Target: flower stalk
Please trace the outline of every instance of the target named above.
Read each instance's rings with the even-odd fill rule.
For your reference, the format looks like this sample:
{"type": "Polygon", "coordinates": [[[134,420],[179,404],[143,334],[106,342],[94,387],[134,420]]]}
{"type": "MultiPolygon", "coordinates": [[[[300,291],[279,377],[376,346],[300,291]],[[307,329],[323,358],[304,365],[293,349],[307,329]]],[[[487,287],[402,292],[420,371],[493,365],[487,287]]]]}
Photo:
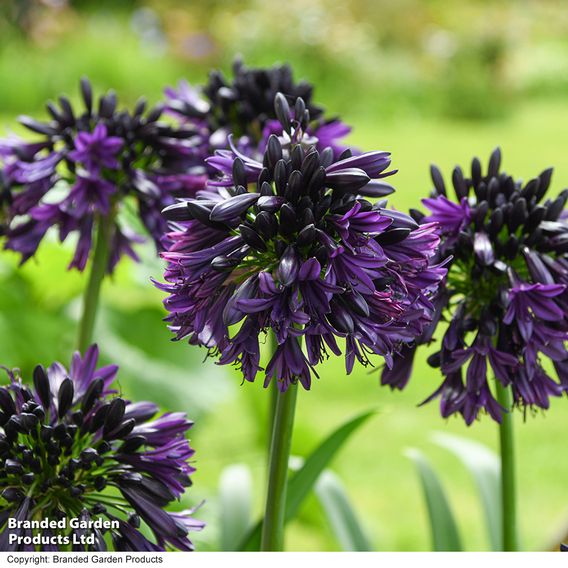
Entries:
{"type": "MultiPolygon", "coordinates": [[[[267,418],[267,447],[268,461],[270,458],[270,450],[272,442],[272,435],[274,427],[274,423],[279,394],[278,381],[272,381],[268,388],[269,392],[269,396],[267,418]]],[[[269,332],[267,341],[269,349],[270,357],[272,357],[278,346],[278,341],[273,331],[269,332]]]]}
{"type": "Polygon", "coordinates": [[[502,527],[502,537],[503,551],[518,551],[517,515],[516,510],[516,485],[515,462],[512,408],[512,396],[510,388],[503,386],[497,379],[497,401],[507,410],[503,415],[499,428],[500,446],[501,470],[502,527]]]}
{"type": "Polygon", "coordinates": [[[268,486],[265,513],[262,530],[261,551],[284,551],[284,529],[289,461],[298,386],[296,384],[291,386],[286,390],[277,394],[270,451],[269,465],[268,486]]]}
{"type": "Polygon", "coordinates": [[[108,216],[99,216],[98,225],[97,240],[88,281],[84,296],[82,314],[79,326],[78,350],[84,353],[92,341],[99,301],[101,287],[107,270],[114,217],[110,215],[108,216]]]}

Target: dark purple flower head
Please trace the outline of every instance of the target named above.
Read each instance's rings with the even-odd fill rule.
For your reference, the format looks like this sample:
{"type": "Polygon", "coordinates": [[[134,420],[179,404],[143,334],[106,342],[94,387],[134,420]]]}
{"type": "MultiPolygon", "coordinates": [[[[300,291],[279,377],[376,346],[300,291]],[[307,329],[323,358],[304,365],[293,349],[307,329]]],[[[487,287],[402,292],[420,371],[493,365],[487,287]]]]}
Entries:
{"type": "Polygon", "coordinates": [[[284,95],[277,94],[274,105],[281,111],[283,136],[271,135],[260,162],[243,154],[231,143],[231,150],[218,151],[209,161],[220,173],[220,177],[194,199],[168,207],[164,213],[172,222],[171,247],[163,256],[168,262],[165,284],[159,286],[170,294],[164,303],[170,313],[168,320],[178,340],[188,336],[190,343],[202,344],[218,352],[221,364],[234,363],[240,366],[245,379],[252,382],[260,369],[260,336],[272,330],[279,345],[267,366],[265,384],[276,378],[281,391],[297,381],[309,389],[314,367],[331,353],[341,354],[338,340],[345,340],[346,371],[350,372],[356,359],[366,366],[370,354],[382,355],[390,365],[392,353],[421,333],[433,310],[430,298],[446,271],[429,263],[439,241],[434,224],[419,226],[411,217],[385,208],[385,202],[371,203],[366,197],[382,197],[394,189],[381,179],[389,176],[390,154],[378,151],[354,156],[347,150],[337,159],[331,147],[318,152],[314,138],[305,132],[311,121],[304,102],[298,98],[292,112],[284,95]],[[300,338],[305,341],[305,351],[300,347],[300,338]]]}
{"type": "Polygon", "coordinates": [[[69,370],[59,363],[53,363],[47,370],[38,364],[33,373],[33,387],[23,383],[16,371],[8,371],[10,385],[0,388],[0,550],[161,550],[170,549],[193,550],[188,531],[201,529],[204,524],[191,518],[191,511],[172,513],[165,510],[170,504],[179,499],[190,484],[190,476],[194,470],[190,460],[194,453],[185,436],[192,424],[183,413],[168,413],[156,418],[158,407],[150,402],[133,403],[119,396],[112,387],[118,368],[114,365],[97,368],[98,348],[92,345],[84,355],[74,354],[69,370]],[[66,527],[55,530],[7,527],[8,516],[23,521],[66,518],[66,527]],[[70,526],[72,517],[87,521],[108,521],[107,528],[84,529],[70,526]],[[79,544],[81,534],[94,536],[95,543],[79,544]]]}
{"type": "MultiPolygon", "coordinates": [[[[5,247],[20,253],[23,261],[33,256],[49,228],[56,227],[63,242],[70,234],[77,235],[76,253],[70,266],[83,270],[88,260],[97,218],[113,216],[113,242],[121,242],[123,246],[112,251],[109,260],[109,271],[113,270],[123,253],[131,254],[131,246],[141,239],[129,227],[134,210],[160,251],[166,226],[159,212],[177,197],[190,197],[205,184],[206,177],[201,155],[196,148],[200,140],[196,131],[186,127],[177,128],[160,121],[161,107],[146,110],[145,101],[140,101],[132,112],[118,109],[115,95],[109,92],[95,103],[89,82],[83,79],[81,86],[84,109],[74,109],[66,98],[59,98],[59,107],[50,102],[47,107],[50,117],[49,122],[40,122],[24,116],[20,122],[36,135],[34,143],[15,138],[0,141],[0,153],[3,163],[4,186],[10,187],[12,197],[8,206],[10,220],[5,247]]],[[[0,192],[0,211],[5,200],[0,192]]]]}
{"type": "MultiPolygon", "coordinates": [[[[431,366],[440,367],[445,380],[431,398],[440,396],[442,415],[447,416],[459,411],[469,425],[484,409],[496,420],[500,422],[503,410],[496,401],[490,385],[493,377],[512,390],[516,406],[548,409],[550,397],[560,396],[568,387],[568,352],[564,346],[568,336],[568,224],[564,208],[568,195],[565,189],[556,199],[545,198],[553,170],[546,170],[525,185],[500,170],[501,155],[498,148],[491,155],[487,172],[483,174],[479,159],[472,160],[471,177],[466,177],[458,166],[451,177],[457,200],[451,200],[440,172],[433,165],[432,176],[435,188],[430,198],[423,200],[431,215],[414,212],[414,217],[423,223],[438,222],[442,233],[440,257],[451,257],[447,279],[434,302],[437,311],[434,321],[417,343],[431,342],[438,321],[449,321],[438,352],[429,358],[431,366]],[[552,376],[544,362],[550,358],[557,372],[552,376]]],[[[402,389],[410,374],[413,352],[397,358],[393,370],[385,370],[382,381],[402,389]]]]}
{"type": "Polygon", "coordinates": [[[292,103],[301,97],[311,120],[307,132],[312,135],[319,150],[329,147],[333,148],[336,158],[346,148],[340,141],[352,130],[337,119],[325,118],[323,109],[312,102],[313,86],[305,81],[295,82],[290,65],[277,65],[267,68],[248,68],[238,59],[233,65],[233,77],[231,81],[218,71],[212,71],[208,83],[200,90],[194,89],[185,81],[180,82],[177,89],[166,89],[167,109],[174,115],[200,132],[203,141],[202,150],[208,154],[217,149],[228,148],[228,137],[231,133],[242,152],[260,158],[265,151],[267,140],[271,134],[282,135],[283,129],[280,119],[287,123],[293,118],[292,114],[283,117],[279,108],[275,108],[274,101],[276,93],[282,93],[292,103]]]}

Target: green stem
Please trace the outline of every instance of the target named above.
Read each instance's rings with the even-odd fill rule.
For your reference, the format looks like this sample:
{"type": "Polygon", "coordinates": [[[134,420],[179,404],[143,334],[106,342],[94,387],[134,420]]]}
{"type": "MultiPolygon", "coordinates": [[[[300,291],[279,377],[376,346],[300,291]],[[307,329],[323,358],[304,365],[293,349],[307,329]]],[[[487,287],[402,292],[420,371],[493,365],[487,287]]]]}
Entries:
{"type": "Polygon", "coordinates": [[[261,551],[282,551],[284,543],[284,523],[289,459],[298,386],[292,383],[286,392],[278,392],[275,412],[269,463],[268,487],[264,520],[262,528],[261,551]]]}
{"type": "Polygon", "coordinates": [[[83,354],[91,344],[92,340],[102,282],[106,274],[107,269],[114,216],[112,215],[102,216],[98,218],[97,240],[93,258],[92,259],[90,272],[86,290],[84,295],[82,316],[80,321],[79,328],[78,349],[83,354]]]}
{"type": "Polygon", "coordinates": [[[503,416],[499,429],[500,441],[501,473],[502,522],[502,539],[504,551],[518,551],[518,546],[516,502],[516,485],[512,405],[512,394],[510,388],[502,385],[499,380],[496,380],[497,401],[508,411],[503,416]]]}
{"type": "MultiPolygon", "coordinates": [[[[272,380],[268,388],[269,392],[268,423],[267,448],[268,459],[270,459],[270,450],[272,442],[272,435],[274,427],[274,422],[279,392],[278,385],[278,381],[272,380]]],[[[275,352],[278,345],[274,332],[270,331],[268,335],[268,340],[270,356],[274,355],[275,352]]]]}

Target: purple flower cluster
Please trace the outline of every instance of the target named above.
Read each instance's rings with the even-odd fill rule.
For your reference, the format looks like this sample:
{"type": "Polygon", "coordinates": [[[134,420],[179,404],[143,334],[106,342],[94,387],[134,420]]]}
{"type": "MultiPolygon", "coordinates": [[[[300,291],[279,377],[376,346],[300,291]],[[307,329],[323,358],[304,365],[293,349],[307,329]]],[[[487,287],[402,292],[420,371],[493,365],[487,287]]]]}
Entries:
{"type": "Polygon", "coordinates": [[[197,147],[200,139],[195,130],[186,127],[175,128],[160,121],[161,106],[147,111],[145,102],[140,100],[133,112],[117,109],[116,96],[110,92],[94,102],[91,86],[86,79],[80,85],[85,109],[78,113],[64,96],[59,99],[59,106],[52,103],[47,104],[50,120],[42,123],[24,116],[20,122],[40,138],[32,142],[11,138],[0,142],[0,156],[3,162],[3,180],[12,193],[8,208],[9,225],[6,230],[5,248],[21,253],[22,263],[33,256],[49,228],[56,227],[62,242],[71,234],[77,235],[77,243],[70,267],[84,270],[92,247],[97,220],[101,218],[112,218],[111,251],[108,269],[111,273],[119,259],[125,254],[137,260],[133,245],[144,239],[134,231],[131,221],[133,210],[160,250],[162,237],[166,228],[160,211],[178,196],[191,197],[206,181],[201,155],[197,147]]]}
{"type": "Polygon", "coordinates": [[[371,203],[365,197],[383,197],[394,189],[381,179],[389,175],[390,155],[386,152],[371,152],[354,156],[347,150],[337,157],[330,146],[321,151],[309,129],[311,115],[300,97],[291,109],[285,96],[277,93],[273,106],[283,135],[270,135],[260,161],[241,152],[229,137],[230,150],[219,150],[207,162],[220,173],[198,197],[169,206],[164,213],[173,224],[168,238],[173,244],[163,256],[168,262],[164,283],[158,286],[170,294],[164,303],[170,314],[167,319],[177,339],[188,338],[190,343],[204,345],[218,354],[220,364],[238,364],[246,381],[253,381],[260,370],[260,336],[272,330],[278,345],[265,370],[265,386],[274,378],[282,392],[298,381],[309,390],[315,367],[331,353],[341,355],[338,339],[345,340],[346,369],[349,374],[356,360],[367,366],[371,354],[382,355],[390,366],[393,352],[422,332],[433,313],[431,298],[446,270],[430,263],[440,239],[435,224],[418,225],[410,216],[386,208],[386,202],[371,203]]]}
{"type": "MultiPolygon", "coordinates": [[[[323,109],[312,102],[313,87],[308,82],[294,82],[291,68],[287,65],[278,65],[268,68],[248,68],[238,59],[233,66],[233,78],[230,82],[220,71],[211,72],[208,83],[198,90],[192,87],[185,81],[180,82],[177,89],[166,89],[167,109],[185,124],[193,127],[200,133],[202,141],[201,147],[205,158],[218,149],[226,149],[228,145],[228,136],[232,135],[239,150],[258,159],[262,159],[269,137],[273,134],[281,136],[284,132],[275,112],[274,103],[275,95],[282,92],[290,102],[302,97],[311,120],[305,131],[313,137],[313,142],[320,151],[328,147],[332,148],[336,159],[346,148],[341,141],[352,129],[339,120],[325,118],[323,109]]],[[[214,175],[216,170],[210,168],[210,173],[214,175]]]]}
{"type": "Polygon", "coordinates": [[[59,363],[53,363],[47,370],[38,365],[33,372],[33,388],[23,384],[16,372],[8,371],[11,383],[0,391],[0,550],[52,551],[75,550],[159,551],[167,548],[193,550],[187,532],[201,529],[204,524],[191,517],[191,511],[173,513],[163,510],[180,497],[191,483],[190,476],[194,470],[189,461],[194,452],[184,435],[193,424],[181,413],[164,414],[156,418],[158,407],[150,402],[133,403],[118,396],[112,387],[118,369],[114,365],[97,368],[98,348],[92,345],[84,355],[74,354],[69,371],[59,363]],[[86,530],[81,528],[55,530],[24,528],[7,528],[10,517],[17,520],[77,518],[82,521],[114,521],[114,528],[86,530]],[[84,532],[89,533],[94,543],[80,544],[84,532]]]}
{"type": "MultiPolygon", "coordinates": [[[[515,405],[548,409],[551,397],[558,397],[568,389],[568,352],[564,344],[568,338],[568,217],[564,209],[568,196],[566,189],[555,199],[544,199],[550,184],[552,170],[548,169],[524,185],[500,170],[501,155],[498,149],[491,154],[487,173],[483,174],[479,159],[473,160],[469,179],[458,166],[451,177],[458,203],[449,200],[442,176],[436,166],[431,169],[435,188],[432,197],[423,201],[431,215],[413,214],[424,223],[439,223],[442,233],[440,257],[452,257],[447,279],[435,299],[436,318],[417,343],[430,343],[439,322],[444,320],[448,322],[439,350],[428,359],[432,366],[441,368],[445,381],[428,400],[440,397],[442,416],[460,413],[469,425],[485,409],[497,422],[501,420],[503,410],[494,397],[490,384],[493,375],[504,386],[512,389],[515,405]],[[554,376],[543,364],[549,358],[555,370],[554,376]]],[[[394,367],[383,372],[383,382],[402,389],[410,377],[416,344],[396,359],[394,367]]]]}

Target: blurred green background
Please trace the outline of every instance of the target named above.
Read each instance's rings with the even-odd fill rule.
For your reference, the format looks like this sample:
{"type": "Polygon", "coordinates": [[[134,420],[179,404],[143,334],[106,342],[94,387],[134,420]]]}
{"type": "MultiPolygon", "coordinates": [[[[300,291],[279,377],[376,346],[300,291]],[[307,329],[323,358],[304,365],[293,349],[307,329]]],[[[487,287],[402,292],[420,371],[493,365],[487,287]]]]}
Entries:
{"type": "MultiPolygon", "coordinates": [[[[183,1],[179,0],[3,0],[0,4],[0,127],[4,133],[16,127],[15,118],[20,113],[43,115],[43,102],[64,92],[76,98],[79,77],[87,74],[99,89],[115,88],[123,102],[131,103],[141,95],[157,101],[164,87],[184,78],[201,83],[212,66],[228,70],[234,54],[241,54],[250,66],[290,61],[297,76],[316,83],[316,100],[354,126],[351,142],[361,148],[391,150],[397,173],[392,205],[403,210],[414,206],[431,190],[427,167],[433,160],[448,174],[456,162],[467,166],[474,153],[486,160],[493,146],[502,145],[506,170],[526,179],[554,164],[553,190],[559,191],[568,184],[568,11],[563,1],[546,0],[446,2],[442,0],[288,0],[183,1]]],[[[427,550],[430,545],[426,511],[412,464],[402,453],[410,446],[423,449],[442,472],[468,550],[488,549],[473,483],[457,460],[430,442],[434,430],[463,434],[496,448],[496,426],[485,417],[468,429],[457,419],[442,421],[435,405],[416,407],[440,382],[421,354],[411,386],[402,395],[379,387],[378,372],[359,369],[347,377],[340,361],[326,363],[311,392],[300,392],[293,452],[305,456],[338,424],[359,411],[378,407],[379,413],[356,434],[334,464],[377,550],[427,550]]],[[[210,524],[195,540],[200,550],[216,549],[218,528],[217,485],[224,466],[243,462],[254,470],[258,513],[264,494],[267,392],[258,384],[241,385],[237,373],[203,361],[206,352],[171,341],[162,319],[161,295],[148,280],[161,275],[161,267],[149,244],[139,266],[125,260],[113,281],[106,283],[97,336],[105,357],[121,364],[121,387],[129,398],[155,398],[165,409],[186,411],[197,422],[192,432],[198,470],[185,504],[205,503],[198,515],[210,524]]],[[[72,252],[52,242],[21,270],[11,252],[0,256],[0,363],[29,372],[36,362],[69,361],[85,277],[65,271],[72,252]]],[[[547,414],[517,416],[520,512],[524,546],[530,550],[546,549],[568,532],[568,468],[566,400],[556,400],[547,414]]],[[[335,550],[337,546],[315,499],[310,499],[288,532],[288,550],[335,550]]]]}

